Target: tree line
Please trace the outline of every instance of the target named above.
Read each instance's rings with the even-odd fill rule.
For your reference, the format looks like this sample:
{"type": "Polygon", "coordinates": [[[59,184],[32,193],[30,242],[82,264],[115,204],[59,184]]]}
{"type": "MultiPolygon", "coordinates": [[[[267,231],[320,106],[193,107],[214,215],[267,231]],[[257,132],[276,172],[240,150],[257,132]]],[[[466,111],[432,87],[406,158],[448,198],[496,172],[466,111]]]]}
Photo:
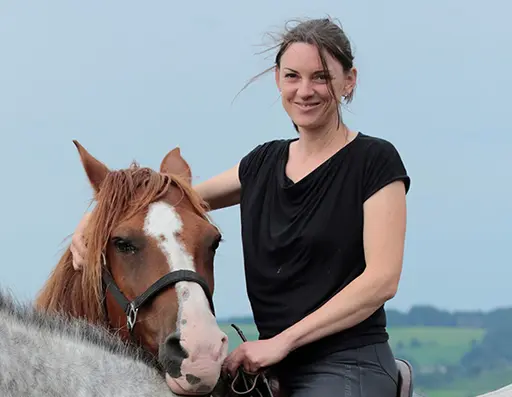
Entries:
{"type": "Polygon", "coordinates": [[[512,325],[512,308],[500,308],[485,312],[483,311],[452,311],[443,310],[427,305],[416,305],[406,312],[399,311],[394,309],[386,309],[388,327],[399,326],[444,326],[470,328],[491,328],[508,324],[512,325]]]}
{"type": "MultiPolygon", "coordinates": [[[[426,305],[417,305],[405,312],[394,309],[386,309],[388,327],[407,326],[445,326],[467,328],[487,328],[501,327],[508,323],[512,328],[512,308],[499,308],[487,312],[481,311],[452,311],[442,310],[432,306],[426,305]]],[[[254,321],[252,316],[241,316],[229,318],[221,321],[225,323],[246,324],[253,324],[254,321]]]]}

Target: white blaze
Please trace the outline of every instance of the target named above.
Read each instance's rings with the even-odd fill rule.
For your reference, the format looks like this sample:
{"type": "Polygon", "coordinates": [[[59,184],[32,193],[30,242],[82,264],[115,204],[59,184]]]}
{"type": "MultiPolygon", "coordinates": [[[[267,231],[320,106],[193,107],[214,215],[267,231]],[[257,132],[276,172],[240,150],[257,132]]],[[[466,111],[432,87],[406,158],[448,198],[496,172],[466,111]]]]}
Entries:
{"type": "MultiPolygon", "coordinates": [[[[212,389],[219,377],[221,366],[228,352],[227,336],[221,331],[210,309],[209,302],[201,286],[194,282],[181,281],[175,285],[178,298],[178,312],[176,328],[180,336],[180,344],[189,355],[181,364],[181,377],[173,381],[183,390],[200,392],[205,387],[212,389]],[[198,379],[191,383],[190,379],[198,379]]],[[[188,270],[195,271],[193,256],[188,252],[178,237],[183,230],[182,220],[174,207],[164,202],[157,202],[150,205],[144,227],[145,233],[155,239],[166,257],[171,271],[180,270],[188,270]]]]}
{"type": "MultiPolygon", "coordinates": [[[[145,234],[155,239],[166,257],[169,265],[170,271],[181,270],[185,270],[196,271],[192,255],[185,248],[178,236],[183,231],[183,225],[180,216],[172,206],[165,202],[160,201],[150,205],[144,227],[145,234]]],[[[210,311],[209,302],[201,286],[194,282],[181,281],[175,285],[177,293],[179,308],[177,329],[181,329],[181,320],[187,317],[191,314],[195,314],[196,319],[214,319],[210,311]]]]}

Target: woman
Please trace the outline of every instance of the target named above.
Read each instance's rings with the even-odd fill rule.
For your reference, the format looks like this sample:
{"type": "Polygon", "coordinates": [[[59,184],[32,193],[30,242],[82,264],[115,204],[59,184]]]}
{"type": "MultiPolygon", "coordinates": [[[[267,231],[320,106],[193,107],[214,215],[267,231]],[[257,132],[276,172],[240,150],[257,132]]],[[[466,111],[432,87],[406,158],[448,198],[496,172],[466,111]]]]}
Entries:
{"type": "MultiPolygon", "coordinates": [[[[242,344],[229,355],[224,366],[232,374],[240,365],[252,373],[272,365],[281,385],[291,397],[328,396],[396,396],[397,369],[388,341],[384,303],[396,294],[401,273],[406,223],[406,194],[411,183],[398,152],[388,141],[351,130],[342,122],[339,106],[344,98],[348,103],[352,98],[357,76],[349,41],[340,27],[327,18],[301,22],[284,34],[273,67],[276,83],[282,97],[282,104],[298,133],[298,138],[263,143],[252,150],[235,167],[196,186],[197,191],[213,210],[240,204],[247,289],[260,339],[242,344]]],[[[85,217],[74,236],[72,249],[76,267],[83,266],[84,243],[80,240],[85,217]]]]}

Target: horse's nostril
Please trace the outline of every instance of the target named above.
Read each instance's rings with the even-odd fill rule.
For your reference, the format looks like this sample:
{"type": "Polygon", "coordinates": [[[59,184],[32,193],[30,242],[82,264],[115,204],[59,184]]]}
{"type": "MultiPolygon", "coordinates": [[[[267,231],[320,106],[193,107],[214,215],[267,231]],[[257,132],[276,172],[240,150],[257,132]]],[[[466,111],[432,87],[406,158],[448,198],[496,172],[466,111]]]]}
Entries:
{"type": "Polygon", "coordinates": [[[196,385],[201,382],[201,378],[198,377],[191,374],[187,374],[186,377],[187,382],[191,385],[196,385]]]}
{"type": "Polygon", "coordinates": [[[181,376],[181,366],[184,359],[188,358],[188,355],[181,345],[180,341],[180,337],[178,333],[173,333],[167,337],[163,345],[161,345],[159,352],[159,360],[163,367],[166,372],[173,378],[177,378],[181,376]]]}
{"type": "Polygon", "coordinates": [[[174,334],[172,335],[171,335],[167,338],[165,343],[167,352],[170,356],[178,358],[185,359],[189,356],[188,355],[181,345],[179,335],[175,334],[174,334]]]}

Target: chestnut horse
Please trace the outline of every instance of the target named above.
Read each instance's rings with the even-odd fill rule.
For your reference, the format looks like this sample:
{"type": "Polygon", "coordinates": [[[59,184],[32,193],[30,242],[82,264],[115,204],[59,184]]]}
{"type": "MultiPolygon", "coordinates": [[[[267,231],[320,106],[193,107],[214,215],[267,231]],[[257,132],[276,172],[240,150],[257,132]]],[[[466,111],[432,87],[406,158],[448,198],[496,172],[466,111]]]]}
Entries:
{"type": "Polygon", "coordinates": [[[221,238],[219,231],[209,220],[206,206],[192,189],[190,168],[181,156],[179,148],[170,151],[161,162],[160,173],[134,163],[127,169],[111,170],[89,153],[75,140],[82,164],[93,190],[96,204],[92,212],[84,235],[87,242],[87,264],[80,272],[73,269],[71,251],[67,249],[37,297],[36,306],[41,310],[49,312],[62,312],[95,324],[103,325],[126,341],[141,346],[156,358],[166,374],[167,382],[172,391],[181,394],[209,394],[219,380],[222,364],[228,352],[228,342],[226,334],[220,330],[215,319],[212,300],[214,286],[213,265],[215,253],[221,238]]]}

